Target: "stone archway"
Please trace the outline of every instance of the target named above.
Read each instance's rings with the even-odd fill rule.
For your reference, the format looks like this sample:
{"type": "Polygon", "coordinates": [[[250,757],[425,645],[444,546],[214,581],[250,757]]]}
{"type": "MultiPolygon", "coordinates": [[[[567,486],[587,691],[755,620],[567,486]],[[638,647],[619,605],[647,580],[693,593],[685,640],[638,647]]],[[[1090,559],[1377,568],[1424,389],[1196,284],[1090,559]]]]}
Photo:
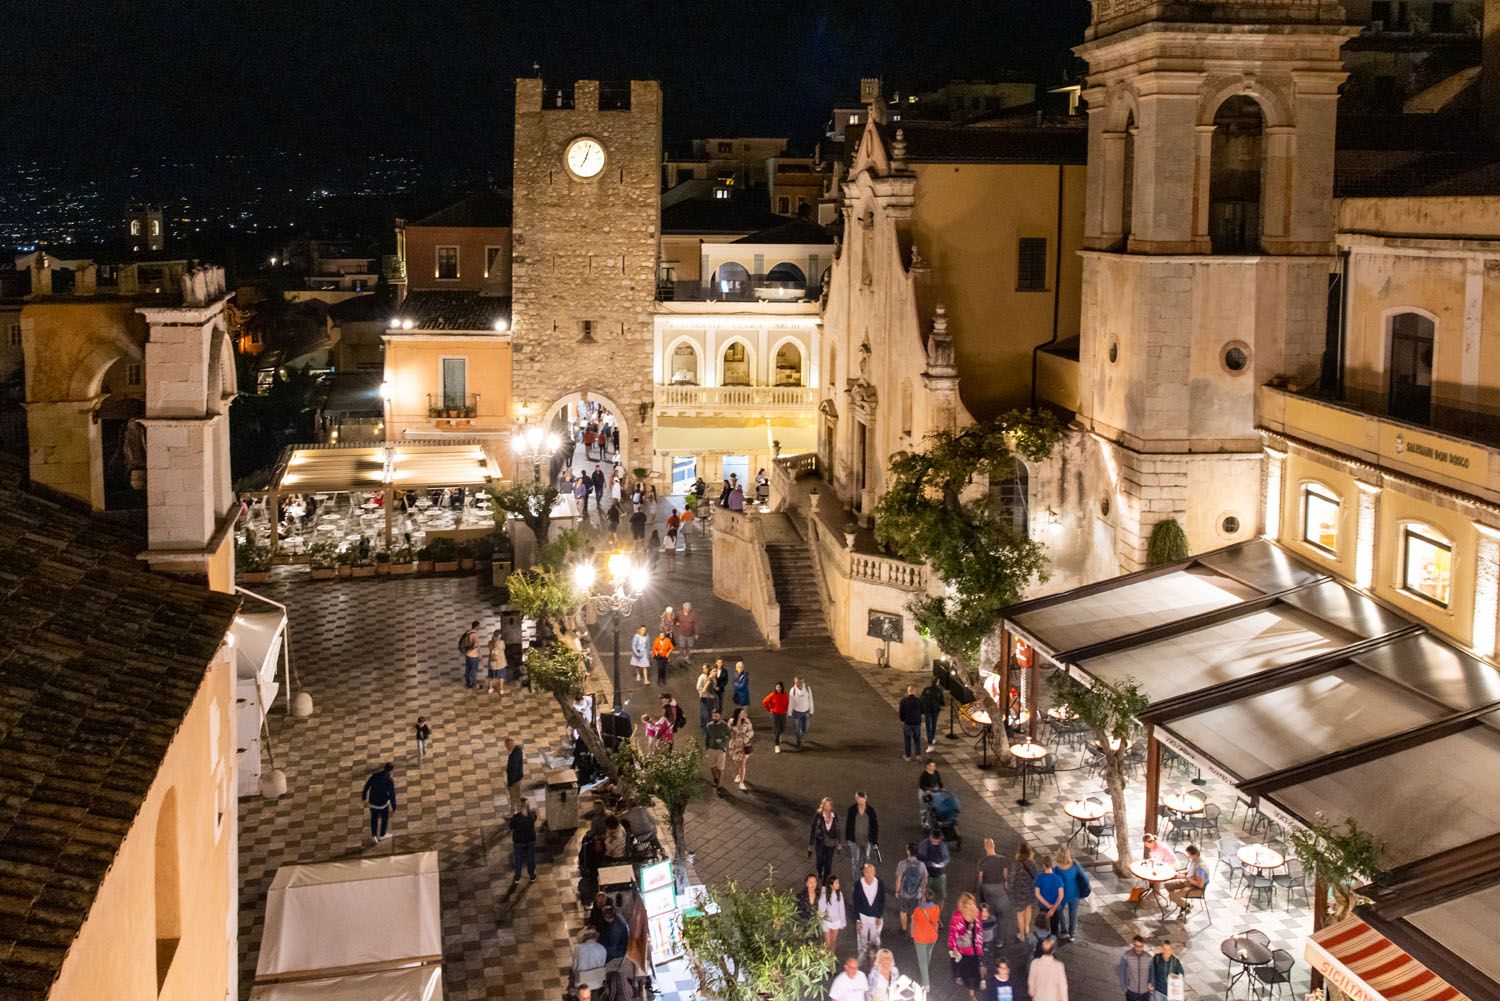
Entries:
{"type": "Polygon", "coordinates": [[[605,394],[588,390],[580,390],[563,396],[554,401],[544,412],[543,420],[549,427],[564,406],[575,407],[580,402],[588,402],[597,403],[612,414],[619,425],[621,447],[619,463],[622,470],[630,471],[630,453],[632,438],[631,417],[615,401],[605,394]]]}

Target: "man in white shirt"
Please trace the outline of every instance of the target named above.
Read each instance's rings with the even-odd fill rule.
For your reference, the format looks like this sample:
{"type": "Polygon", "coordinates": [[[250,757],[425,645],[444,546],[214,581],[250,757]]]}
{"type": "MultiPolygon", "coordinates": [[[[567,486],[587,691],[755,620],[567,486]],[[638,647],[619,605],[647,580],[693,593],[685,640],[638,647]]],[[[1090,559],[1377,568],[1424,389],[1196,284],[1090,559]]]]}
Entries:
{"type": "Polygon", "coordinates": [[[592,927],[585,927],[580,936],[580,942],[575,948],[571,972],[574,986],[597,990],[602,988],[605,979],[606,965],[608,961],[607,951],[603,945],[598,942],[598,932],[592,927]]]}
{"type": "Polygon", "coordinates": [[[806,685],[801,677],[796,676],[789,694],[789,708],[792,719],[797,751],[801,751],[803,739],[807,733],[811,716],[814,711],[814,702],[810,686],[806,685]]]}
{"type": "Polygon", "coordinates": [[[882,882],[877,878],[875,866],[867,862],[863,867],[862,877],[855,885],[853,895],[854,910],[857,916],[857,938],[859,957],[862,962],[867,954],[873,963],[875,953],[879,951],[885,904],[885,889],[882,882]]]}
{"type": "Polygon", "coordinates": [[[833,1001],[869,1001],[869,983],[866,974],[860,969],[857,957],[851,956],[845,960],[843,972],[835,977],[829,989],[829,998],[833,1001]]]}

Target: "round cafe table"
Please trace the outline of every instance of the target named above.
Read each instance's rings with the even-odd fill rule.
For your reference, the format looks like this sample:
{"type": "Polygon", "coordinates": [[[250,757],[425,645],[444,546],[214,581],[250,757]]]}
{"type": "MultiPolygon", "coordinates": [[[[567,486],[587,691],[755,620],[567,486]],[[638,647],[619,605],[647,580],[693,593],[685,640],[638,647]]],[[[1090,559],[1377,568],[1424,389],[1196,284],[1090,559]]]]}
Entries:
{"type": "Polygon", "coordinates": [[[1026,791],[1027,777],[1033,765],[1047,756],[1049,750],[1042,745],[1029,741],[1018,744],[1012,744],[1009,749],[1010,753],[1019,762],[1022,781],[1022,790],[1021,797],[1015,802],[1023,807],[1031,805],[1031,801],[1027,798],[1026,791]]]}
{"type": "Polygon", "coordinates": [[[1226,939],[1221,942],[1221,952],[1229,962],[1230,975],[1226,992],[1226,998],[1231,995],[1236,984],[1242,980],[1253,986],[1253,982],[1250,978],[1250,972],[1253,967],[1263,965],[1271,961],[1271,953],[1268,947],[1255,939],[1241,935],[1226,939]]]}
{"type": "Polygon", "coordinates": [[[1086,800],[1071,800],[1064,804],[1064,813],[1072,819],[1073,824],[1068,841],[1070,845],[1082,831],[1086,829],[1088,823],[1101,819],[1107,811],[1102,803],[1090,802],[1086,800]]]}
{"type": "Polygon", "coordinates": [[[1189,815],[1203,812],[1205,808],[1205,801],[1197,796],[1192,796],[1182,793],[1164,796],[1161,801],[1164,806],[1176,813],[1184,815],[1189,815]]]}
{"type": "Polygon", "coordinates": [[[1176,866],[1160,860],[1147,858],[1132,861],[1129,867],[1132,874],[1152,885],[1148,894],[1155,899],[1165,921],[1168,912],[1161,885],[1176,875],[1176,866]]]}
{"type": "Polygon", "coordinates": [[[1046,711],[1046,716],[1054,721],[1063,722],[1067,722],[1072,720],[1076,717],[1071,712],[1064,707],[1059,706],[1049,707],[1046,711]]]}
{"type": "Polygon", "coordinates": [[[1267,907],[1274,903],[1274,882],[1270,877],[1272,871],[1285,864],[1285,856],[1263,844],[1242,845],[1236,854],[1247,869],[1253,869],[1257,871],[1253,879],[1247,877],[1246,881],[1250,886],[1252,901],[1257,892],[1263,892],[1267,897],[1267,907]]]}

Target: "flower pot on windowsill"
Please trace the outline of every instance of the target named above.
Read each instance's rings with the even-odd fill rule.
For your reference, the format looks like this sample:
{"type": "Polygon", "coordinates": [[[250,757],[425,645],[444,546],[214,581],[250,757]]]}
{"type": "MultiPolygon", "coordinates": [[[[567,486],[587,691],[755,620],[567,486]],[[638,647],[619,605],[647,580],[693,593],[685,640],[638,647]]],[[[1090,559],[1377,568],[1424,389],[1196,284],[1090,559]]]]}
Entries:
{"type": "Polygon", "coordinates": [[[459,561],[454,560],[450,561],[435,561],[433,567],[436,572],[443,573],[457,572],[459,565],[459,561]]]}
{"type": "Polygon", "coordinates": [[[398,562],[390,564],[389,574],[398,576],[407,575],[411,575],[415,569],[415,564],[409,562],[403,563],[398,562]]]}
{"type": "Polygon", "coordinates": [[[337,576],[337,572],[336,568],[330,567],[315,567],[311,568],[311,579],[321,580],[333,579],[337,576]]]}

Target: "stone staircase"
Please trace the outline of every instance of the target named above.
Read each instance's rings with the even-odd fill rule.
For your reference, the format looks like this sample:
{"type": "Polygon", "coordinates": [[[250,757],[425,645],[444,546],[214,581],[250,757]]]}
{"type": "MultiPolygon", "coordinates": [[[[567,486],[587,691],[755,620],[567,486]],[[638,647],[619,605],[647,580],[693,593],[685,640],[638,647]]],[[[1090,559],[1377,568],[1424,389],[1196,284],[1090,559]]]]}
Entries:
{"type": "Polygon", "coordinates": [[[771,569],[776,599],[780,606],[780,638],[783,646],[811,643],[828,640],[829,632],[819,597],[817,579],[806,544],[799,542],[767,543],[765,547],[771,569]]]}

